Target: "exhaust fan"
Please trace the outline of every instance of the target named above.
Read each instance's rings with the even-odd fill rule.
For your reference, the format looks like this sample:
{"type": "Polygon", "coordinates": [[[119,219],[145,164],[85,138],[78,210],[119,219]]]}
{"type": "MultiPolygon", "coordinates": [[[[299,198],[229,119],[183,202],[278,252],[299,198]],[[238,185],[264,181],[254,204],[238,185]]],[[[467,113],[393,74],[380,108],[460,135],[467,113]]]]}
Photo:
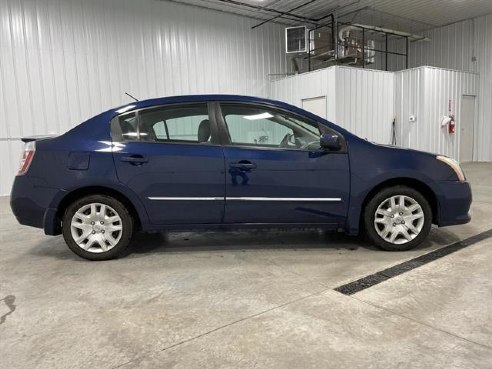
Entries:
{"type": "Polygon", "coordinates": [[[304,26],[298,26],[296,27],[288,27],[285,29],[286,49],[286,53],[307,53],[307,28],[304,26]]]}

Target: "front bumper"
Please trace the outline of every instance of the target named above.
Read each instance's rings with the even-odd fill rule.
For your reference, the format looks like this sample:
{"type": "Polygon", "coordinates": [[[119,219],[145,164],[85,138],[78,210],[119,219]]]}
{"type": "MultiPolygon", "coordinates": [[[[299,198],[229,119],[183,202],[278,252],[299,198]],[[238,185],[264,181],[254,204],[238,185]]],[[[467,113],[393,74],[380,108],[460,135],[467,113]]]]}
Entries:
{"type": "Polygon", "coordinates": [[[469,212],[472,200],[472,194],[470,185],[468,182],[448,181],[438,181],[439,193],[438,192],[439,209],[439,215],[437,221],[437,225],[441,227],[468,223],[472,219],[469,212]]]}

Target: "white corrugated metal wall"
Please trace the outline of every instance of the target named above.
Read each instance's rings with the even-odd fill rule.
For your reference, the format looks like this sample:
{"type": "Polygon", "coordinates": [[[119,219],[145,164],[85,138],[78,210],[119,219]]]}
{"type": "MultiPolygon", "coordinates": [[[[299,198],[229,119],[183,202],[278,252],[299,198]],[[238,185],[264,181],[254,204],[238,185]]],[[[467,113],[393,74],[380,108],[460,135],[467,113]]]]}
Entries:
{"type": "MultiPolygon", "coordinates": [[[[461,95],[478,95],[479,79],[477,73],[455,71],[428,67],[421,67],[394,73],[339,66],[286,78],[272,83],[271,97],[302,107],[302,100],[320,96],[327,96],[327,111],[325,116],[332,121],[362,137],[378,143],[389,144],[392,140],[392,120],[396,117],[397,145],[410,148],[439,153],[458,159],[459,149],[459,129],[455,135],[449,135],[440,125],[443,116],[448,114],[448,102],[451,100],[453,114],[459,119],[461,110],[461,95]],[[417,118],[416,122],[408,122],[411,114],[417,118]]],[[[479,153],[476,148],[473,157],[478,157],[479,153]]]]}
{"type": "MultiPolygon", "coordinates": [[[[472,61],[474,46],[474,20],[468,20],[457,23],[448,26],[417,33],[429,37],[430,41],[409,42],[409,53],[408,58],[409,68],[424,66],[432,66],[450,69],[466,71],[476,71],[476,63],[472,61]]],[[[405,69],[405,58],[401,57],[389,56],[389,69],[395,71],[405,69]]],[[[389,43],[390,51],[405,52],[405,42],[392,40],[389,43]]]]}
{"type": "Polygon", "coordinates": [[[284,78],[274,81],[270,85],[270,91],[269,96],[273,99],[282,101],[297,106],[302,107],[302,100],[326,96],[327,110],[323,117],[329,120],[336,120],[336,102],[335,79],[336,71],[335,67],[331,67],[297,75],[284,78]]]}
{"type": "Polygon", "coordinates": [[[478,138],[477,144],[479,151],[477,155],[477,160],[492,161],[492,14],[484,17],[480,17],[475,20],[474,31],[475,29],[475,53],[478,65],[477,70],[480,76],[479,95],[478,124],[476,138],[478,138]]]}
{"type": "Polygon", "coordinates": [[[336,122],[350,131],[361,137],[378,143],[391,144],[391,129],[394,112],[393,108],[394,88],[394,73],[388,72],[346,67],[336,67],[336,122]]]}
{"type": "Polygon", "coordinates": [[[89,117],[107,109],[131,101],[123,93],[127,91],[141,99],[159,96],[200,93],[230,93],[266,96],[268,91],[267,73],[281,73],[287,69],[283,48],[283,27],[271,23],[253,31],[249,28],[256,23],[253,19],[173,3],[148,0],[135,1],[131,0],[65,0],[9,1],[1,0],[0,5],[0,158],[0,195],[9,193],[12,179],[17,168],[21,148],[20,137],[34,134],[61,133],[89,117]]]}
{"type": "MultiPolygon", "coordinates": [[[[455,134],[448,134],[447,127],[441,127],[442,118],[448,115],[449,103],[451,103],[451,113],[454,114],[459,124],[459,119],[461,111],[461,95],[477,95],[479,80],[477,73],[464,72],[427,67],[421,67],[395,73],[395,113],[397,125],[397,145],[442,154],[459,159],[460,130],[458,128],[455,134]],[[411,115],[415,116],[415,122],[408,121],[411,115]]],[[[475,145],[474,159],[478,154],[477,145],[475,145]]]]}
{"type": "Polygon", "coordinates": [[[327,100],[327,111],[325,117],[330,120],[360,136],[376,142],[389,144],[391,140],[391,124],[393,117],[394,77],[393,73],[374,70],[335,66],[329,68],[286,78],[273,82],[271,86],[271,98],[287,102],[300,107],[303,99],[326,96],[327,100]]]}
{"type": "MultiPolygon", "coordinates": [[[[484,161],[492,161],[492,155],[492,42],[492,14],[489,14],[422,33],[431,38],[431,42],[424,42],[410,43],[409,66],[415,67],[424,65],[475,72],[479,73],[478,102],[475,148],[476,154],[473,160],[484,161]]],[[[403,69],[403,64],[392,61],[391,70],[403,69]]]]}

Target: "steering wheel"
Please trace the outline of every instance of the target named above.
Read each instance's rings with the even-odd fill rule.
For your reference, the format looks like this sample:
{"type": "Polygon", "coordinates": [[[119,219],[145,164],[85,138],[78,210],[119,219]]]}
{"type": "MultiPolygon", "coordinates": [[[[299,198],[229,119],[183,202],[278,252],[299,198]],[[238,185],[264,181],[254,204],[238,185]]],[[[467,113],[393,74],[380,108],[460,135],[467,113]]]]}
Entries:
{"type": "Polygon", "coordinates": [[[300,149],[306,149],[310,147],[311,145],[318,144],[318,147],[320,142],[319,140],[313,140],[315,141],[311,141],[304,144],[300,146],[300,149]]]}
{"type": "Polygon", "coordinates": [[[300,146],[300,141],[293,135],[295,134],[288,134],[290,133],[286,134],[280,143],[279,147],[284,148],[289,148],[296,147],[296,148],[300,146]]]}

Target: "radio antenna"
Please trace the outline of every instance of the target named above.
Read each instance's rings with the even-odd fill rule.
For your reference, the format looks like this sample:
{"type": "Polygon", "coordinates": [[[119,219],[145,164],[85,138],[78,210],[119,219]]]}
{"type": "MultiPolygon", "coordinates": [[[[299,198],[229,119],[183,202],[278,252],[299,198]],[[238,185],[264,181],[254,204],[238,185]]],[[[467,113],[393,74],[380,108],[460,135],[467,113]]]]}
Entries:
{"type": "Polygon", "coordinates": [[[138,102],[139,100],[127,92],[125,92],[126,95],[138,102]]]}

